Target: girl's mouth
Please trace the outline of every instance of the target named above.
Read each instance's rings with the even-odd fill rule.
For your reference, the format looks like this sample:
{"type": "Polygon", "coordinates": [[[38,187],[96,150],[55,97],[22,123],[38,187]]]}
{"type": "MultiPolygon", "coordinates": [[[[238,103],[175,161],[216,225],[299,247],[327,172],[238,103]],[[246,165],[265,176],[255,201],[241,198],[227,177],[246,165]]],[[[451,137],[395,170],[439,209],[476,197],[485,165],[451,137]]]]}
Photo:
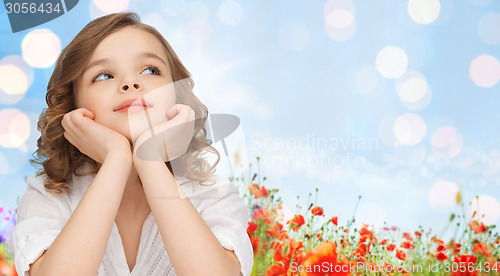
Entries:
{"type": "Polygon", "coordinates": [[[152,105],[148,103],[142,97],[140,98],[130,99],[124,100],[121,104],[114,108],[113,112],[119,112],[126,113],[144,111],[151,107],[152,107],[152,105]]]}

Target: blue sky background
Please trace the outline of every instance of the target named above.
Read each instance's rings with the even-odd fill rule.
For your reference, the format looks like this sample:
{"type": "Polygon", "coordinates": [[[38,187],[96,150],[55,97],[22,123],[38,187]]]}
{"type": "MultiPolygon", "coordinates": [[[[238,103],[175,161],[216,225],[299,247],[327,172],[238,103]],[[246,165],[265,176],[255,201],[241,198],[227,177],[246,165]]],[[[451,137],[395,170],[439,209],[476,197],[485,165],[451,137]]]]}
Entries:
{"type": "Polygon", "coordinates": [[[281,1],[82,1],[70,12],[52,21],[12,35],[5,8],[0,9],[0,69],[12,60],[24,60],[23,72],[29,77],[32,71],[32,82],[25,91],[14,97],[4,91],[7,84],[12,85],[12,77],[0,79],[0,112],[16,108],[3,114],[15,114],[11,119],[0,116],[0,161],[0,206],[12,209],[25,190],[24,177],[36,173],[28,161],[35,149],[39,134],[36,130],[37,117],[46,105],[44,99],[53,64],[39,67],[22,49],[23,42],[32,30],[47,29],[56,35],[62,48],[92,19],[117,9],[127,8],[138,13],[144,22],[153,25],[165,36],[193,76],[196,93],[212,113],[231,113],[241,118],[241,127],[227,140],[230,150],[230,162],[222,160],[218,173],[230,176],[230,165],[235,174],[245,169],[242,165],[258,156],[262,158],[261,173],[269,178],[264,185],[277,189],[292,214],[299,194],[301,204],[306,204],[307,194],[319,188],[317,204],[324,207],[327,217],[337,215],[343,224],[352,216],[358,195],[362,195],[357,212],[356,221],[382,225],[383,221],[410,231],[420,225],[442,230],[452,212],[461,212],[453,200],[459,188],[465,203],[480,195],[479,208],[488,224],[497,223],[500,216],[500,108],[500,2],[484,0],[452,1],[425,0],[423,6],[413,7],[414,1],[353,1],[341,0],[299,2],[281,1]],[[22,124],[12,123],[15,116],[29,119],[30,134],[15,148],[3,141],[10,135],[26,132],[22,124]],[[415,83],[428,85],[420,91],[415,83]],[[234,160],[237,151],[242,161],[234,160]],[[397,91],[403,85],[406,92],[397,91]],[[322,165],[319,160],[331,160],[322,165]],[[418,82],[404,82],[412,78],[418,82]]]}

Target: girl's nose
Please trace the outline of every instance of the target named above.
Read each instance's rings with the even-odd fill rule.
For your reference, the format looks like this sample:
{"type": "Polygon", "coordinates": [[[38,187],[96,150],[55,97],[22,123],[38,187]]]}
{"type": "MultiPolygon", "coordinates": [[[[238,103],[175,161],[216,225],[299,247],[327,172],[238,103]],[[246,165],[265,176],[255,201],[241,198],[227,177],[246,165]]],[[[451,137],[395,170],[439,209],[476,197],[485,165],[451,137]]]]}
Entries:
{"type": "MultiPolygon", "coordinates": [[[[130,87],[128,84],[124,84],[126,85],[123,85],[122,89],[123,91],[127,91],[130,87]]],[[[141,84],[135,83],[131,86],[138,90],[141,86],[139,85],[141,84]]]]}
{"type": "Polygon", "coordinates": [[[120,91],[122,92],[126,92],[141,91],[142,89],[142,85],[135,79],[133,80],[126,80],[121,86],[120,91]]]}

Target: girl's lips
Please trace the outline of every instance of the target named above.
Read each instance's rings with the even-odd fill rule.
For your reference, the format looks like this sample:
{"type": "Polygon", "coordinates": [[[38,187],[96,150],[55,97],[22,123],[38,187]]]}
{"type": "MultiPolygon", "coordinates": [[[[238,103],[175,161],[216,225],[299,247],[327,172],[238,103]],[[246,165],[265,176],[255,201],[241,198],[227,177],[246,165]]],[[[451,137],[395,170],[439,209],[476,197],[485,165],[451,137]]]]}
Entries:
{"type": "Polygon", "coordinates": [[[144,98],[136,98],[134,99],[128,99],[124,101],[119,105],[115,107],[113,111],[118,112],[132,112],[143,111],[153,106],[144,100],[144,98]]]}
{"type": "Polygon", "coordinates": [[[130,106],[126,106],[118,110],[115,110],[115,112],[128,113],[135,112],[144,111],[149,108],[148,106],[136,105],[132,105],[130,106]]]}

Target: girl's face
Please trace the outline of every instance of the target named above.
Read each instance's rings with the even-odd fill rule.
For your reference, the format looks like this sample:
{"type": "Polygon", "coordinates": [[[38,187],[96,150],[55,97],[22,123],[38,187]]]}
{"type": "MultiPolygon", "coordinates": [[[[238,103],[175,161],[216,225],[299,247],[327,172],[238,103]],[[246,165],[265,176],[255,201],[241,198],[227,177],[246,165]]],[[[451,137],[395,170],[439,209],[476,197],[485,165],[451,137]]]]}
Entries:
{"type": "Polygon", "coordinates": [[[140,134],[147,130],[150,125],[157,125],[167,120],[166,113],[176,102],[171,71],[169,67],[166,51],[160,41],[153,35],[140,29],[128,26],[121,29],[107,36],[97,47],[91,55],[89,63],[77,80],[76,102],[77,108],[86,108],[95,114],[95,121],[122,134],[132,141],[140,134]]]}

